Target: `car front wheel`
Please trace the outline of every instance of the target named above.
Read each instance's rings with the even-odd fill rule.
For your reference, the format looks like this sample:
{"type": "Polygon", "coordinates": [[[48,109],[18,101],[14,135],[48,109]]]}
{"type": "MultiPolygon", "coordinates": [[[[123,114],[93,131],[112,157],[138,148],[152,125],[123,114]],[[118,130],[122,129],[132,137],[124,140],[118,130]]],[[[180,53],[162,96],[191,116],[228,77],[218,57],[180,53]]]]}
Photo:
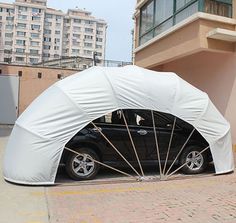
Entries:
{"type": "Polygon", "coordinates": [[[80,154],[72,153],[70,154],[67,159],[66,164],[66,171],[67,173],[72,179],[77,180],[88,180],[93,179],[96,175],[99,169],[99,164],[93,161],[95,160],[99,161],[99,156],[92,149],[88,148],[80,148],[75,150],[80,154]]]}
{"type": "Polygon", "coordinates": [[[206,168],[208,164],[208,161],[206,152],[202,153],[201,152],[203,149],[199,147],[192,146],[188,146],[183,152],[180,158],[180,165],[182,165],[186,163],[186,165],[184,165],[182,169],[183,173],[188,174],[198,174],[203,172],[206,168]]]}

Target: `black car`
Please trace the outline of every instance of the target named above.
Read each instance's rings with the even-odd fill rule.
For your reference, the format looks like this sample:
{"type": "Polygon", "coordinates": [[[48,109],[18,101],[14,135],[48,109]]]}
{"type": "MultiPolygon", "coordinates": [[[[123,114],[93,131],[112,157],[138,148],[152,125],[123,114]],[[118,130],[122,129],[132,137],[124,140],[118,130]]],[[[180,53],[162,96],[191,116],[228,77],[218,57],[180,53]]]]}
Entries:
{"type": "MultiPolygon", "coordinates": [[[[125,123],[127,123],[139,158],[142,166],[153,164],[158,164],[156,143],[154,133],[152,114],[151,110],[137,110],[129,109],[127,110],[118,110],[93,121],[95,126],[91,123],[79,132],[67,143],[66,147],[76,151],[80,154],[76,154],[68,151],[64,151],[62,160],[65,164],[68,175],[75,180],[90,179],[94,178],[98,172],[101,165],[93,161],[98,159],[98,161],[113,167],[126,166],[127,164],[124,160],[111,145],[111,142],[127,160],[134,166],[138,166],[137,160],[125,123]],[[109,140],[107,141],[104,136],[109,140]]],[[[200,152],[209,145],[204,138],[195,130],[181,152],[177,159],[175,160],[177,155],[185,143],[187,139],[193,130],[191,125],[172,115],[154,111],[153,114],[156,128],[156,134],[160,153],[160,157],[162,164],[166,159],[167,151],[169,147],[168,163],[175,161],[176,165],[180,166],[187,162],[187,163],[181,170],[187,174],[195,174],[203,172],[212,158],[209,150],[200,154],[200,152]],[[169,145],[172,129],[174,129],[170,148],[169,145]]]]}

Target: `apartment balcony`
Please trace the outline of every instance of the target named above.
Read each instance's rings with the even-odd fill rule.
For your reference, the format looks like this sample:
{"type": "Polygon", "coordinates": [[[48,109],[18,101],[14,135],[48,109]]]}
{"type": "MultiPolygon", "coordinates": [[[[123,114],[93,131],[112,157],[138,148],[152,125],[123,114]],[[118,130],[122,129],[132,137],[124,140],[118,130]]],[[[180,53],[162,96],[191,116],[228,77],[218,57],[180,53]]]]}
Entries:
{"type": "MultiPolygon", "coordinates": [[[[214,2],[210,0],[203,1],[201,0],[193,0],[184,6],[158,24],[152,25],[146,21],[140,21],[146,6],[145,4],[135,12],[136,22],[135,47],[134,51],[135,57],[135,64],[144,67],[152,68],[183,57],[204,51],[224,53],[230,53],[235,52],[236,32],[236,21],[233,17],[233,12],[232,1],[228,0],[224,0],[215,1],[223,4],[222,8],[218,4],[216,9],[214,4],[209,5],[205,3],[209,3],[214,2]],[[142,26],[149,26],[143,28],[142,26]],[[216,15],[217,13],[221,15],[216,15]]],[[[145,2],[140,0],[140,4],[145,2]]]]}

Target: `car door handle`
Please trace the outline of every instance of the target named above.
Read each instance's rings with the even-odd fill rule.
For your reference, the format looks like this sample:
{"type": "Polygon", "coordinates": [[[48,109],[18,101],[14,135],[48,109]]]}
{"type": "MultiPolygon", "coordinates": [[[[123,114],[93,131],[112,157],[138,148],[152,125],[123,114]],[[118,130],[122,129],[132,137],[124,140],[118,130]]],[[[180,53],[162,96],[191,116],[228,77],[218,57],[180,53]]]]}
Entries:
{"type": "Polygon", "coordinates": [[[100,127],[95,128],[91,129],[95,132],[102,132],[102,128],[100,127]]]}
{"type": "Polygon", "coordinates": [[[147,133],[147,131],[142,129],[140,129],[140,130],[136,132],[141,135],[146,135],[147,133]]]}

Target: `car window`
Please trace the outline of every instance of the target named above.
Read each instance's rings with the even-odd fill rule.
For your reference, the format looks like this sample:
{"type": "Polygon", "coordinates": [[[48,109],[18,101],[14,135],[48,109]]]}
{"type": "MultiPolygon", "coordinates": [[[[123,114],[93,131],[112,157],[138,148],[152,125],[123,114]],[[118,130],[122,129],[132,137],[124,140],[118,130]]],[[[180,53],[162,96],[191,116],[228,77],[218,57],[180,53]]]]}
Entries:
{"type": "MultiPolygon", "coordinates": [[[[164,128],[168,127],[172,125],[174,121],[174,116],[170,114],[163,113],[154,111],[154,118],[156,127],[163,128],[164,128]]],[[[134,110],[135,116],[136,116],[137,124],[137,125],[142,126],[153,127],[152,115],[150,110],[134,110]]]]}
{"type": "MultiPolygon", "coordinates": [[[[145,110],[125,109],[127,110],[123,110],[128,125],[140,126],[153,127],[152,117],[151,112],[150,110],[145,110]]],[[[124,125],[124,122],[121,110],[118,110],[111,113],[106,114],[106,115],[99,118],[94,121],[96,123],[111,124],[115,124],[124,125]]],[[[156,127],[163,128],[167,127],[172,125],[174,121],[174,117],[173,115],[154,111],[154,115],[156,127]]]]}
{"type": "Polygon", "coordinates": [[[111,113],[106,114],[106,115],[99,118],[94,121],[96,123],[111,124],[122,124],[123,122],[122,114],[120,110],[116,110],[118,111],[115,111],[111,113]]]}

